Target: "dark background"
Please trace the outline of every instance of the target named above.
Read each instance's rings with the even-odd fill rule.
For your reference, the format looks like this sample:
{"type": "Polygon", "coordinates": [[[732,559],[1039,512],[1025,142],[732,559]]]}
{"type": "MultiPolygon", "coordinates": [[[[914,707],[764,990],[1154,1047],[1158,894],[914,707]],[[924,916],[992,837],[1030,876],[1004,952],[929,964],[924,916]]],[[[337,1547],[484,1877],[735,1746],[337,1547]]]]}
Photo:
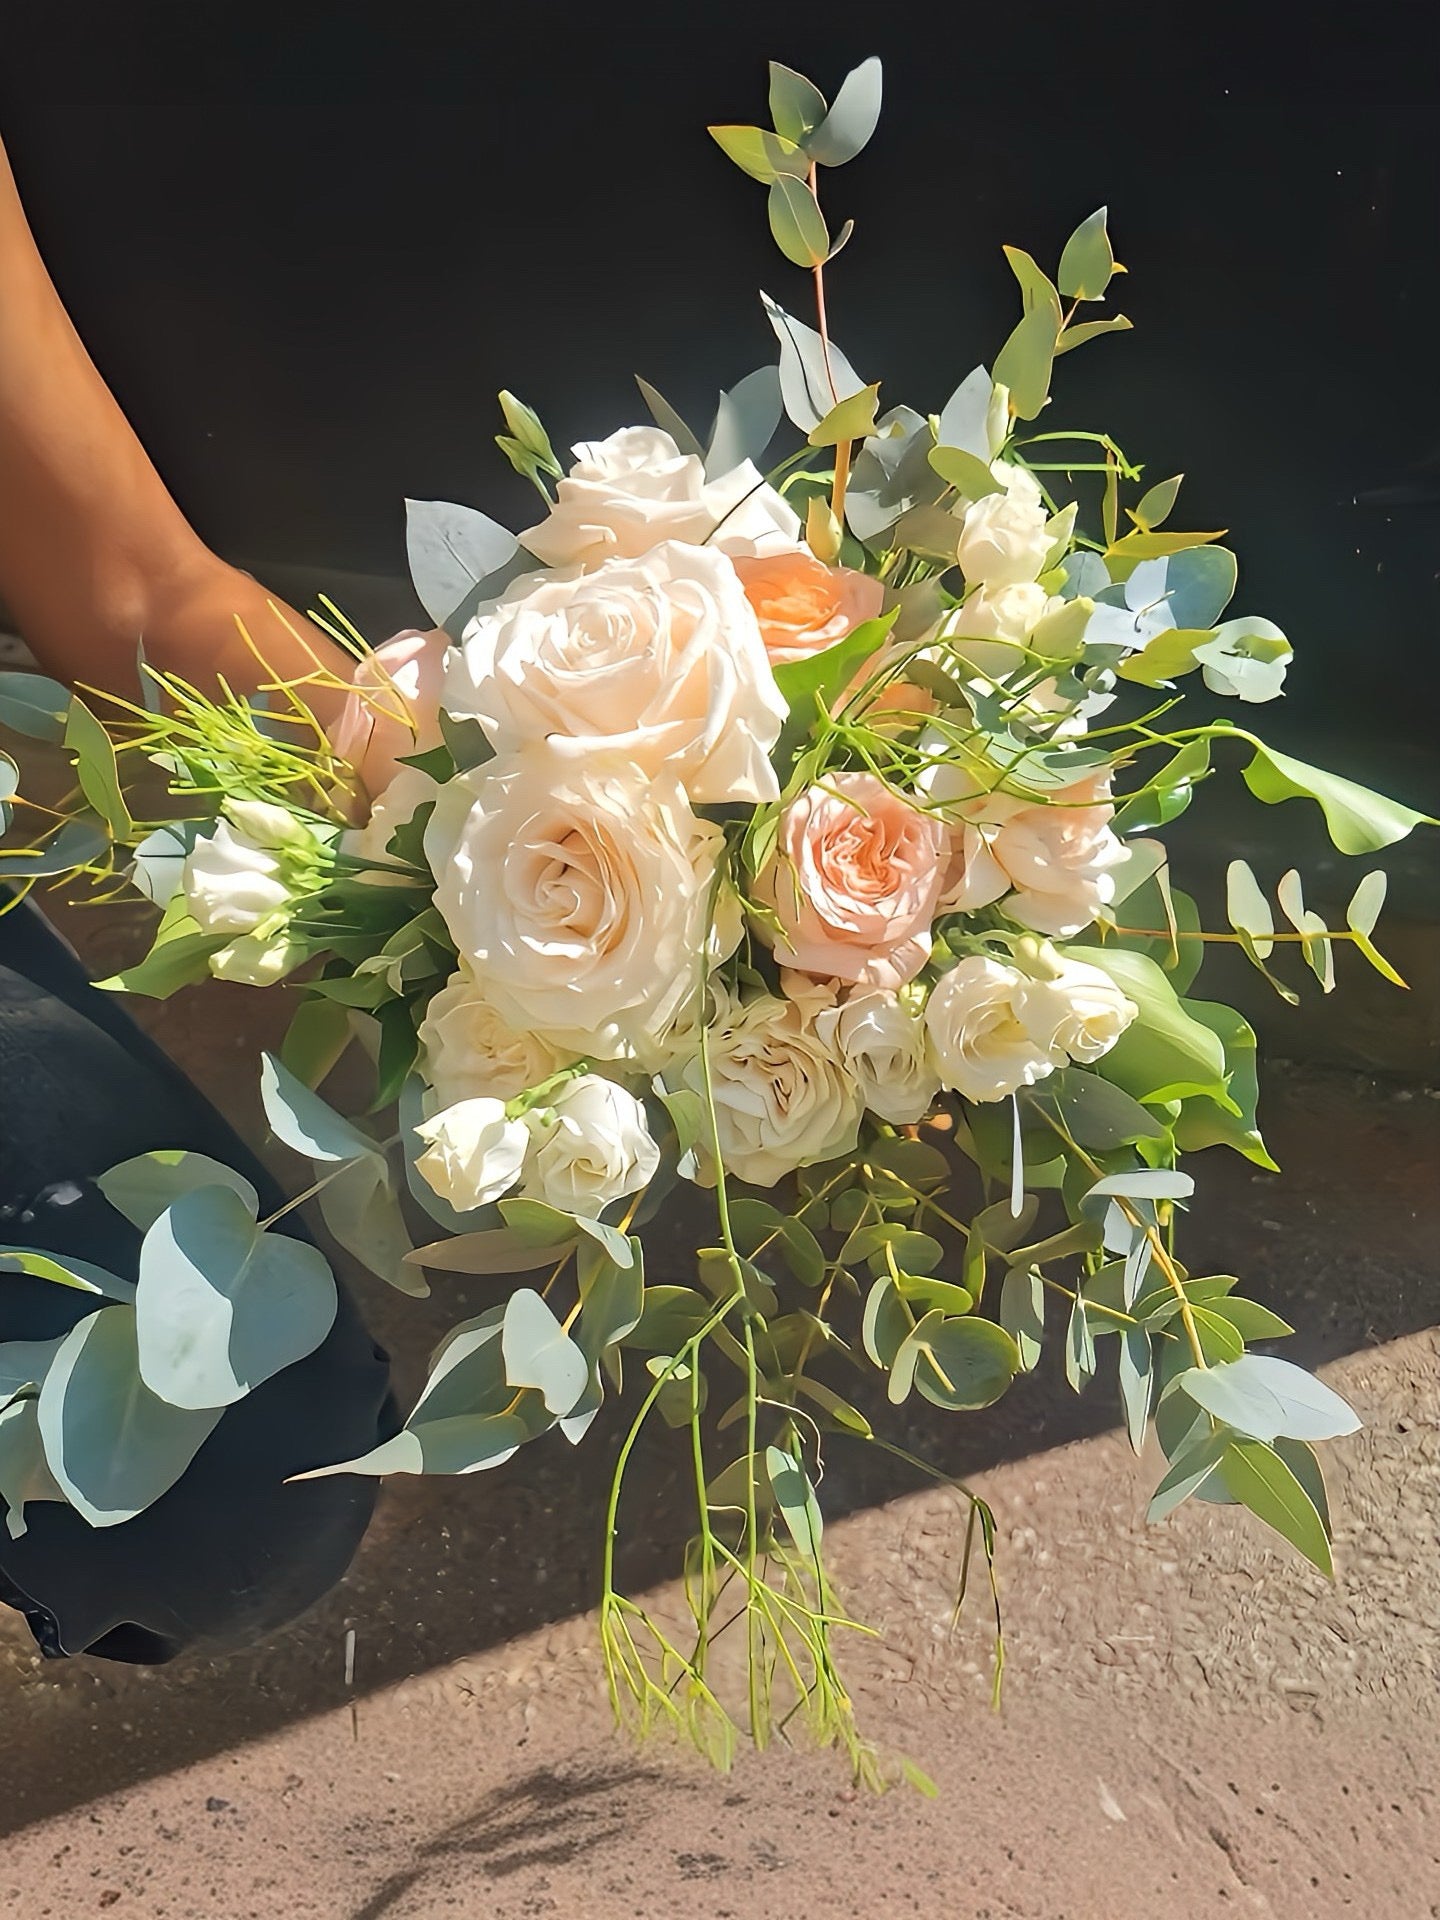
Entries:
{"type": "Polygon", "coordinates": [[[493,448],[496,388],[509,385],[541,410],[558,445],[643,416],[630,377],[640,370],[689,413],[774,351],[755,288],[808,315],[809,285],[769,241],[762,189],[736,172],[703,133],[706,121],[763,118],[766,57],[788,59],[832,93],[845,69],[874,50],[886,59],[887,107],[868,153],[824,182],[832,224],[853,213],[858,236],[830,274],[833,333],[885,399],[932,409],[1003,340],[1018,308],[1000,245],[1021,244],[1051,268],[1072,225],[1104,201],[1127,277],[1115,289],[1137,330],[1063,360],[1047,425],[1108,426],[1154,479],[1187,471],[1176,524],[1228,528],[1243,565],[1235,608],[1276,618],[1298,646],[1288,699],[1264,718],[1273,737],[1312,742],[1356,729],[1370,747],[1429,745],[1440,676],[1440,109],[1406,96],[1433,77],[1418,27],[1367,16],[1349,49],[1313,13],[1252,19],[1245,38],[1177,33],[1103,9],[650,7],[392,8],[379,28],[357,7],[48,6],[0,15],[0,123],[45,256],[88,344],[184,505],[211,543],[264,575],[303,565],[317,577],[403,574],[403,495],[457,497],[523,525],[535,501],[493,448]]]}

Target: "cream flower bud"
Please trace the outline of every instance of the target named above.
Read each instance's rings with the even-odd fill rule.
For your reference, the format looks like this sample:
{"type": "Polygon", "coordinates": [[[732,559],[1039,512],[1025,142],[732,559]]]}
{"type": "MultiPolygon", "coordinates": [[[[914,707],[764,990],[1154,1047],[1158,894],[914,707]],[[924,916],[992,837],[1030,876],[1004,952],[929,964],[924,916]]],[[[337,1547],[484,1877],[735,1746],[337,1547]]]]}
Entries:
{"type": "Polygon", "coordinates": [[[1048,517],[1038,485],[1026,470],[996,461],[992,469],[1004,488],[969,505],[958,545],[958,558],[965,577],[970,583],[998,587],[1034,581],[1043,568],[1053,542],[1047,527],[1048,517]]]}
{"type": "Polygon", "coordinates": [[[523,1120],[509,1118],[501,1100],[478,1096],[455,1104],[414,1128],[418,1136],[429,1144],[415,1161],[416,1169],[435,1193],[460,1211],[466,1211],[494,1202],[513,1187],[520,1175],[531,1136],[523,1120]]]}
{"type": "Polygon", "coordinates": [[[545,1107],[533,1109],[526,1117],[533,1141],[525,1164],[523,1193],[572,1215],[597,1218],[609,1203],[646,1188],[659,1166],[660,1150],[649,1131],[643,1104],[624,1088],[597,1075],[583,1075],[567,1083],[545,1107]]]}

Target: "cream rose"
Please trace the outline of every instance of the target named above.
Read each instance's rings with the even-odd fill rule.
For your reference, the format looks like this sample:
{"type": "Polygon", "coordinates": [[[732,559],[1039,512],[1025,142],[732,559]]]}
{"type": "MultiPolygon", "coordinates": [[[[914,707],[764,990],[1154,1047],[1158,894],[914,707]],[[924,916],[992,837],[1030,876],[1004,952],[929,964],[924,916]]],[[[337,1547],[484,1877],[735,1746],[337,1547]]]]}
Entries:
{"type": "Polygon", "coordinates": [[[1033,582],[1042,570],[1054,538],[1047,529],[1048,517],[1038,483],[1027,470],[996,461],[991,469],[1004,488],[968,505],[958,546],[958,559],[967,582],[993,587],[1033,582]]]}
{"type": "Polygon", "coordinates": [[[841,771],[808,791],[784,810],[775,854],[756,881],[757,895],[774,909],[782,930],[775,949],[781,964],[809,973],[890,988],[912,979],[929,958],[931,921],[942,879],[943,825],[870,774],[841,771]]]}
{"type": "Polygon", "coordinates": [[[422,1073],[440,1110],[471,1098],[486,1096],[506,1101],[535,1086],[569,1063],[572,1056],[559,1051],[533,1033],[517,1031],[505,1022],[479,985],[465,962],[430,1000],[418,1032],[422,1073]]]}
{"type": "Polygon", "coordinates": [[[1086,1065],[1106,1054],[1138,1015],[1138,1008],[1105,971],[1092,965],[1051,954],[1047,975],[1030,980],[1017,996],[1018,1017],[1037,1044],[1053,1054],[1063,1054],[1086,1065]]]}
{"type": "Polygon", "coordinates": [[[961,960],[940,978],[926,1003],[925,1022],[941,1082],[974,1103],[996,1101],[1047,1076],[1065,1058],[1039,1043],[1021,1015],[1025,990],[1032,983],[1017,969],[987,956],[975,955],[961,960]]]}
{"type": "Polygon", "coordinates": [[[547,566],[589,568],[616,557],[636,557],[665,539],[710,546],[721,552],[754,553],[775,545],[796,545],[801,531],[795,515],[749,462],[718,480],[707,482],[701,460],[681,453],[670,435],[655,427],[633,427],[618,431],[605,440],[575,446],[575,466],[557,483],[557,499],[546,520],[520,536],[521,543],[547,566]]]}
{"type": "Polygon", "coordinates": [[[476,982],[509,1027],[537,1034],[571,1057],[638,1058],[651,1065],[664,1056],[666,1036],[697,987],[697,965],[707,932],[707,905],[723,838],[720,828],[696,818],[676,778],[662,770],[643,777],[619,758],[599,755],[577,762],[540,744],[456,778],[442,790],[425,835],[425,853],[437,880],[435,902],[476,982]]]}
{"type": "Polygon", "coordinates": [[[530,1140],[525,1122],[508,1117],[500,1099],[480,1097],[464,1100],[416,1126],[415,1131],[428,1145],[415,1161],[416,1169],[435,1193],[462,1212],[496,1201],[513,1187],[520,1175],[530,1140]]]}
{"type": "Polygon", "coordinates": [[[641,557],[608,560],[584,575],[543,579],[473,618],[446,674],[445,703],[450,714],[476,716],[501,754],[547,736],[559,751],[584,755],[603,745],[623,754],[646,774],[668,766],[698,803],[767,802],[779,795],[769,758],[788,710],[770,668],[754,614],[729,559],[710,549],[666,540],[641,557]]]}
{"type": "Polygon", "coordinates": [[[443,631],[406,630],[359,660],[352,675],[352,689],[330,733],[333,750],[354,768],[367,794],[373,797],[388,789],[401,771],[400,759],[426,752],[442,744],[439,705],[448,637],[443,631]]]}
{"type": "Polygon", "coordinates": [[[660,1162],[660,1149],[650,1133],[643,1104],[625,1089],[600,1076],[586,1075],[567,1083],[549,1105],[533,1109],[525,1118],[532,1137],[524,1172],[522,1193],[576,1216],[597,1218],[610,1203],[647,1187],[660,1162]]]}
{"type": "Polygon", "coordinates": [[[855,569],[826,566],[803,547],[792,551],[734,560],[734,567],[757,619],[764,646],[772,665],[798,660],[837,644],[858,626],[880,614],[884,590],[881,582],[855,569]]]}
{"type": "Polygon", "coordinates": [[[893,992],[867,991],[850,995],[842,1005],[818,1013],[814,1023],[819,1036],[835,1048],[857,1084],[866,1107],[891,1124],[913,1124],[925,1116],[940,1089],[940,1079],[931,1056],[923,1013],[904,997],[893,992]]]}
{"type": "MultiPolygon", "coordinates": [[[[794,1000],[766,995],[742,1003],[723,996],[706,1036],[721,1158],[728,1175],[767,1188],[798,1167],[824,1161],[850,1150],[857,1142],[862,1106],[858,1088],[834,1050],[822,1039],[794,1000]]],[[[714,1184],[715,1172],[708,1142],[703,1136],[697,1151],[701,1184],[714,1184]]],[[[681,1081],[703,1096],[704,1078],[699,1058],[693,1058],[681,1069],[681,1081]]]]}

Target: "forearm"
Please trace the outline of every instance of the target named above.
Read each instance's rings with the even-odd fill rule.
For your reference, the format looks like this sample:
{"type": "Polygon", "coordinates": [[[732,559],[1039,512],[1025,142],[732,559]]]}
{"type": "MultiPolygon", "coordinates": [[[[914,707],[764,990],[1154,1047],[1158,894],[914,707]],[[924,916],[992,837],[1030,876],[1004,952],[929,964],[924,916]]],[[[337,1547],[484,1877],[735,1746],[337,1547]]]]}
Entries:
{"type": "Polygon", "coordinates": [[[58,677],[135,695],[137,642],[154,664],[201,682],[221,671],[237,686],[253,686],[266,676],[235,627],[239,615],[274,672],[290,677],[312,671],[316,657],[343,675],[346,659],[313,625],[283,607],[277,616],[263,587],[223,563],[194,535],[80,342],[40,259],[0,146],[0,597],[42,665],[58,677]]]}

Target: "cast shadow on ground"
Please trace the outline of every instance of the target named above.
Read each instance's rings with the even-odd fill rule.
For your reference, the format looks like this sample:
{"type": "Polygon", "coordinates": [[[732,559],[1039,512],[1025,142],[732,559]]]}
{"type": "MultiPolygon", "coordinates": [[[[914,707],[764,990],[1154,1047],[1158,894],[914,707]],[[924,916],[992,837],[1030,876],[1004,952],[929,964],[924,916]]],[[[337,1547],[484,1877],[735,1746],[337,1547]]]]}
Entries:
{"type": "MultiPolygon", "coordinates": [[[[81,1661],[30,1672],[27,1657],[5,1676],[7,1738],[0,1752],[0,1832],[6,1832],[275,1731],[297,1720],[584,1610],[595,1603],[603,1507],[621,1409],[613,1408],[577,1451],[552,1434],[499,1473],[458,1481],[404,1480],[387,1490],[371,1537],[343,1586],[290,1631],[228,1660],[188,1659],[149,1675],[81,1661]],[[357,1633],[356,1693],[345,1692],[342,1650],[349,1627],[357,1633]]],[[[1288,1176],[1279,1182],[1227,1154],[1204,1155],[1186,1244],[1192,1270],[1242,1274],[1248,1290],[1304,1330],[1294,1356],[1312,1365],[1440,1322],[1440,1279],[1432,1251],[1440,1234],[1440,1103],[1419,1090],[1327,1070],[1272,1067],[1267,1135],[1288,1176]]],[[[896,1439],[950,1473],[970,1477],[988,1467],[1106,1430],[1118,1421],[1114,1383],[1105,1371],[1078,1399],[1065,1388],[1056,1355],[988,1412],[959,1419],[907,1405],[896,1439]]],[[[661,1438],[638,1449],[622,1519],[620,1582],[638,1592],[673,1574],[688,1526],[689,1462],[661,1438]]],[[[503,1860],[545,1846],[557,1800],[591,1788],[527,1781],[434,1843],[503,1860]]],[[[915,1489],[915,1477],[871,1448],[833,1444],[826,1464],[827,1513],[835,1518],[915,1489]]],[[[406,1890],[387,1882],[364,1913],[380,1917],[406,1890]]],[[[650,1271],[669,1275],[665,1246],[657,1244],[650,1271]]],[[[453,1294],[437,1310],[455,1318],[453,1294]]]]}

